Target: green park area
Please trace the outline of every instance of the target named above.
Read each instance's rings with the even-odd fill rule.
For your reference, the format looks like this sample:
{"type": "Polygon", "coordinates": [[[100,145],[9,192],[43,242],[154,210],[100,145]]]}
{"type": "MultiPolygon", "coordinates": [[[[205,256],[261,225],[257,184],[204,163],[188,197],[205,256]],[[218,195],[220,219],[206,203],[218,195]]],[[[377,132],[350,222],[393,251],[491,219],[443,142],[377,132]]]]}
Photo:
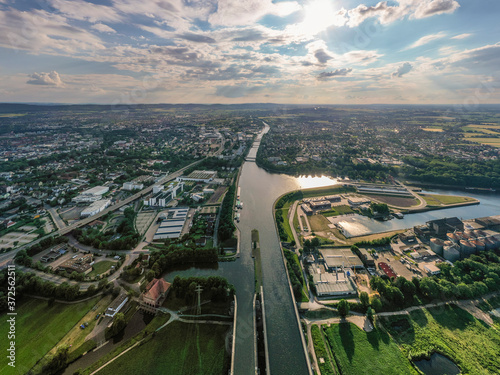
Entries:
{"type": "Polygon", "coordinates": [[[383,323],[400,346],[405,356],[411,359],[419,359],[423,357],[428,357],[435,351],[448,357],[458,365],[464,374],[500,374],[500,334],[498,330],[477,319],[464,310],[454,305],[449,305],[430,309],[424,309],[411,312],[409,316],[394,316],[384,318],[383,323]]]}
{"type": "Polygon", "coordinates": [[[99,275],[109,270],[112,266],[116,264],[117,263],[113,261],[109,261],[105,260],[106,261],[101,261],[94,264],[92,268],[93,268],[91,272],[87,275],[90,277],[99,275]]]}
{"type": "MultiPolygon", "coordinates": [[[[16,319],[16,368],[8,367],[6,360],[0,368],[0,373],[5,375],[14,374],[27,373],[35,364],[39,360],[58,343],[67,332],[95,305],[99,298],[97,297],[84,302],[71,304],[54,303],[50,306],[47,300],[32,299],[19,303],[16,309],[17,314],[16,319]],[[32,334],[36,331],[36,335],[32,334]]],[[[0,332],[6,333],[9,329],[7,319],[0,320],[0,332]]]]}
{"type": "Polygon", "coordinates": [[[116,374],[127,375],[144,374],[155,375],[166,374],[166,368],[169,375],[211,374],[225,374],[229,371],[230,359],[225,347],[225,341],[229,326],[224,325],[202,324],[189,324],[178,322],[173,322],[155,334],[153,338],[134,348],[115,360],[98,372],[99,375],[112,375],[116,374]]]}
{"type": "Polygon", "coordinates": [[[350,206],[346,205],[341,205],[339,206],[335,206],[333,207],[329,210],[321,212],[322,216],[328,217],[342,215],[353,213],[356,212],[352,210],[350,206]]]}
{"type": "Polygon", "coordinates": [[[378,374],[383,375],[417,374],[417,372],[392,339],[385,331],[377,328],[370,332],[365,332],[352,323],[340,323],[324,329],[329,345],[342,374],[345,375],[369,374],[374,375],[378,374]]]}
{"type": "Polygon", "coordinates": [[[478,201],[474,198],[462,196],[442,195],[424,194],[419,195],[427,202],[427,206],[434,207],[439,207],[456,204],[466,203],[478,201]]]}

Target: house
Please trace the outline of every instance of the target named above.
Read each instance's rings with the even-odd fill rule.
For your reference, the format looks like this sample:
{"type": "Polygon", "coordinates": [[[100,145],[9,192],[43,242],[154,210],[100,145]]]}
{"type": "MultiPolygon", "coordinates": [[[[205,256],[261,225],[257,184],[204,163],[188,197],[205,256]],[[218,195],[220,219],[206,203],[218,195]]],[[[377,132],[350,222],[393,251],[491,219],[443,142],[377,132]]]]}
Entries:
{"type": "Polygon", "coordinates": [[[161,306],[167,295],[170,288],[171,284],[160,278],[160,279],[155,278],[148,284],[145,290],[140,297],[140,308],[146,312],[153,314],[156,314],[158,310],[157,309],[161,306]]]}

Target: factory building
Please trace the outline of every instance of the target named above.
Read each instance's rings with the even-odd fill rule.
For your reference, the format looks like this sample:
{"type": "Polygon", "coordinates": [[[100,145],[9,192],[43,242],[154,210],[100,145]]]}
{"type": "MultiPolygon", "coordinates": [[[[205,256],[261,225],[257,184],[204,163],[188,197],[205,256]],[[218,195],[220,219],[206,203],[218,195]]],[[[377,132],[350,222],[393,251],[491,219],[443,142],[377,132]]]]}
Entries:
{"type": "Polygon", "coordinates": [[[361,269],[363,268],[363,263],[359,257],[350,249],[321,249],[320,252],[323,258],[326,268],[330,271],[340,270],[344,268],[361,269]]]}
{"type": "Polygon", "coordinates": [[[169,183],[167,190],[162,186],[155,186],[153,189],[153,196],[146,200],[144,200],[144,206],[161,207],[166,207],[168,203],[184,190],[184,182],[179,182],[177,183],[169,183]]]}
{"type": "Polygon", "coordinates": [[[111,200],[99,200],[94,202],[89,206],[82,211],[81,210],[80,217],[83,218],[89,217],[99,213],[111,205],[111,200]]]}
{"type": "Polygon", "coordinates": [[[81,193],[76,197],[72,199],[75,203],[81,203],[94,202],[101,199],[102,195],[103,195],[109,191],[109,187],[105,186],[96,186],[81,193]]]}
{"type": "Polygon", "coordinates": [[[177,177],[176,181],[188,181],[201,182],[208,183],[213,181],[217,174],[217,172],[215,171],[195,170],[187,176],[183,176],[177,177]]]}
{"type": "Polygon", "coordinates": [[[315,210],[325,209],[329,209],[331,208],[331,204],[330,201],[326,200],[321,200],[323,201],[314,201],[309,203],[310,207],[315,210]]]}
{"type": "Polygon", "coordinates": [[[357,207],[363,205],[372,203],[370,199],[355,197],[351,197],[347,199],[348,203],[351,207],[357,207]]]}
{"type": "Polygon", "coordinates": [[[123,190],[130,191],[137,190],[141,190],[144,188],[144,184],[140,183],[137,183],[133,181],[131,182],[129,182],[123,183],[122,188],[123,190]]]}
{"type": "Polygon", "coordinates": [[[171,209],[168,211],[167,218],[161,222],[161,223],[153,238],[154,241],[159,240],[170,238],[179,238],[187,218],[188,208],[177,208],[175,209],[171,209]]]}

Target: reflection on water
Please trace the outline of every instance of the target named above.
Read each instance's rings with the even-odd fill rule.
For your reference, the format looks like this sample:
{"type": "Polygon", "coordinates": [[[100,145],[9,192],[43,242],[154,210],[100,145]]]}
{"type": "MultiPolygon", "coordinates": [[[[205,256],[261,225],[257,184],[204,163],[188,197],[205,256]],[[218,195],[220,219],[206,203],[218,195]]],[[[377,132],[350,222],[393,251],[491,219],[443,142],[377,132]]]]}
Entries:
{"type": "Polygon", "coordinates": [[[455,364],[455,363],[446,357],[438,353],[434,353],[429,360],[425,359],[418,361],[414,362],[417,367],[426,375],[456,375],[460,374],[460,370],[455,364]]]}
{"type": "Polygon", "coordinates": [[[296,182],[299,184],[299,188],[302,189],[321,187],[330,185],[334,185],[338,183],[338,179],[327,176],[321,175],[323,176],[314,176],[308,175],[310,176],[300,176],[296,178],[296,182]]]}

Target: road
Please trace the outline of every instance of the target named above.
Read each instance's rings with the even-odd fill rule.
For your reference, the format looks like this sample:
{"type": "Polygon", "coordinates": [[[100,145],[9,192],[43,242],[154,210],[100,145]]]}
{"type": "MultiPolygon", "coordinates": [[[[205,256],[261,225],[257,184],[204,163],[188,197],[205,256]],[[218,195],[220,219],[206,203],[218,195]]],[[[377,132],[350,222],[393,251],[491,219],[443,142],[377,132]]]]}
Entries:
{"type": "MultiPolygon", "coordinates": [[[[152,191],[153,185],[152,185],[131,196],[126,199],[107,208],[101,212],[93,216],[81,220],[58,230],[37,240],[12,251],[0,255],[0,270],[6,267],[19,251],[35,244],[42,240],[44,238],[68,234],[74,229],[84,226],[96,220],[110,212],[112,212],[146,195],[152,191]]],[[[203,159],[190,164],[169,175],[162,178],[154,185],[167,183],[182,175],[184,171],[200,163],[203,159]]],[[[56,224],[57,226],[57,220],[55,220],[56,224]]]]}
{"type": "Polygon", "coordinates": [[[45,208],[49,213],[52,218],[54,223],[55,223],[57,229],[60,230],[66,227],[66,224],[61,218],[54,207],[51,207],[47,205],[45,205],[45,208]]]}

